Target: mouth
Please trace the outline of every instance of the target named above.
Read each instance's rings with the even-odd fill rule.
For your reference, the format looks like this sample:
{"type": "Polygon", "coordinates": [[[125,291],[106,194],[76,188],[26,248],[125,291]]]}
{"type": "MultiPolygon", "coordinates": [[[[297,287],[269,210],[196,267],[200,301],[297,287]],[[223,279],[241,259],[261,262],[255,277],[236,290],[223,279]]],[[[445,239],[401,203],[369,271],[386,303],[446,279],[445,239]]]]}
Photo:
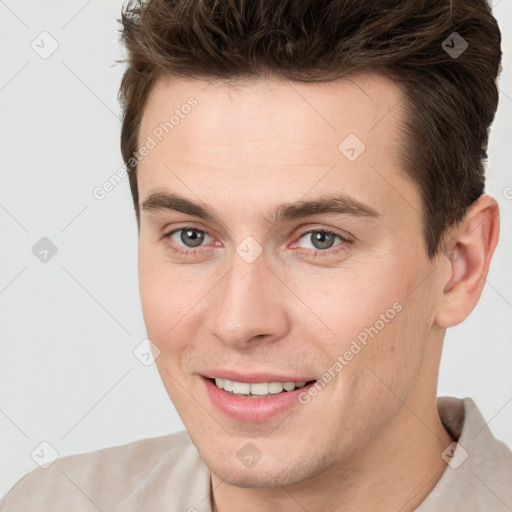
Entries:
{"type": "Polygon", "coordinates": [[[234,381],[228,379],[214,378],[207,379],[218,388],[232,395],[247,398],[263,398],[290,392],[305,387],[317,381],[315,380],[296,382],[276,382],[278,381],[253,383],[234,381]]]}
{"type": "Polygon", "coordinates": [[[206,375],[200,375],[204,391],[213,407],[225,416],[236,421],[248,423],[260,423],[271,420],[286,413],[291,414],[293,410],[298,414],[304,414],[303,403],[300,398],[304,393],[308,393],[310,389],[318,380],[311,380],[311,375],[281,375],[263,372],[255,373],[248,371],[242,372],[225,369],[205,371],[206,375]]]}

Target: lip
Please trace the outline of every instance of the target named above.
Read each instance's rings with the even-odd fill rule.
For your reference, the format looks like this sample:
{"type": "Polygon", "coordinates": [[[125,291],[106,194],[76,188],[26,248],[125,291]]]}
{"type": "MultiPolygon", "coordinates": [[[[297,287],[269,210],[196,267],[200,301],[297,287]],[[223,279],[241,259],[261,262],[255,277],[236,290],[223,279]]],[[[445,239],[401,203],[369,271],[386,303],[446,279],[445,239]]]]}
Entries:
{"type": "MultiPolygon", "coordinates": [[[[250,423],[260,423],[268,420],[292,408],[300,405],[299,398],[300,393],[308,390],[315,383],[313,382],[301,388],[260,398],[243,397],[232,394],[217,387],[208,377],[202,376],[201,379],[205,387],[206,393],[213,405],[225,415],[235,420],[250,423]]],[[[261,374],[258,374],[258,377],[252,376],[254,378],[250,382],[280,382],[280,380],[260,380],[261,374]]],[[[243,382],[249,382],[248,376],[244,375],[243,382]]],[[[282,380],[282,382],[296,382],[293,380],[282,380]]],[[[235,377],[231,380],[238,380],[235,377]]],[[[275,374],[272,379],[276,378],[275,374]]]]}
{"type": "Polygon", "coordinates": [[[210,369],[201,372],[201,376],[216,379],[214,378],[227,379],[233,381],[248,383],[279,382],[283,383],[288,382],[306,382],[317,379],[313,376],[275,374],[268,372],[239,372],[227,369],[210,369]]]}

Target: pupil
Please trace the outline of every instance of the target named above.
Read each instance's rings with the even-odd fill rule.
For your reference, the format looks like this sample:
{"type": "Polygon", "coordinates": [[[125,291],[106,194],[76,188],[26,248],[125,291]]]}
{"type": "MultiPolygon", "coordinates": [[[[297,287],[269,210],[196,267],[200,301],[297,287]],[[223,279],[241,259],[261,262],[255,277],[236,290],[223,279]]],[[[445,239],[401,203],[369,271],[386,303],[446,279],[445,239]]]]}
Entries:
{"type": "Polygon", "coordinates": [[[192,229],[182,230],[181,240],[185,245],[189,245],[190,247],[195,247],[200,246],[204,238],[204,234],[198,230],[192,229]],[[189,244],[190,240],[193,243],[189,244]],[[189,239],[185,238],[189,236],[189,239]]]}
{"type": "Polygon", "coordinates": [[[317,242],[320,246],[316,248],[322,249],[326,249],[331,247],[333,242],[333,237],[331,234],[323,232],[315,232],[313,235],[314,245],[317,246],[317,242]]]}

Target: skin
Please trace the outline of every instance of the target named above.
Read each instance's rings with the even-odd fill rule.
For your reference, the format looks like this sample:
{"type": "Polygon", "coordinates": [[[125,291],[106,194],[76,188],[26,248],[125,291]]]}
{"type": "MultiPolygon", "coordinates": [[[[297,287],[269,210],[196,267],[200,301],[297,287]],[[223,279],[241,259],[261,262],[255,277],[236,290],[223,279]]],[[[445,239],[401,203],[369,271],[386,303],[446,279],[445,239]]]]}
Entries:
{"type": "Polygon", "coordinates": [[[400,154],[403,95],[397,85],[382,76],[371,73],[327,84],[299,84],[271,78],[237,83],[162,78],[155,86],[146,105],[139,135],[140,143],[192,95],[199,104],[138,163],[139,205],[156,189],[172,192],[214,209],[221,223],[169,210],[142,211],[139,238],[139,272],[141,301],[148,335],[159,351],[156,364],[166,390],[211,474],[214,511],[303,511],[413,510],[427,497],[447,466],[440,454],[453,441],[442,425],[436,407],[437,376],[445,329],[462,321],[478,302],[498,236],[498,206],[485,194],[469,210],[463,222],[446,233],[446,248],[433,261],[428,258],[422,229],[420,192],[403,171],[400,154]],[[307,405],[298,404],[290,411],[262,423],[237,422],[218,411],[206,395],[199,374],[207,367],[321,376],[349,349],[353,340],[397,302],[403,307],[307,405]],[[270,226],[261,220],[280,203],[311,199],[332,192],[345,194],[377,210],[379,218],[345,215],[315,215],[270,226]],[[179,255],[171,247],[195,249],[179,232],[166,239],[161,236],[188,225],[206,233],[200,255],[179,255]],[[351,132],[367,146],[355,161],[350,161],[337,149],[351,132]],[[249,235],[262,247],[262,254],[250,264],[238,255],[236,248],[249,235]],[[335,239],[331,248],[319,248],[308,231],[333,230],[350,240],[335,239]],[[262,456],[252,468],[244,467],[236,453],[250,440],[262,456]]]}

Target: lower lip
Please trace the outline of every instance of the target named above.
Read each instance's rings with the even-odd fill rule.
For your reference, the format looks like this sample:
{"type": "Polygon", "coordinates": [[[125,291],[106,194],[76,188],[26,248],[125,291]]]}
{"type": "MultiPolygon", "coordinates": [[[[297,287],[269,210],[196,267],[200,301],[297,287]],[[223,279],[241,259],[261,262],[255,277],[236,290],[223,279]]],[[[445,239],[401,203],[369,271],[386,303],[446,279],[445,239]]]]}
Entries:
{"type": "Polygon", "coordinates": [[[266,421],[289,409],[295,405],[299,404],[299,394],[307,390],[315,383],[313,382],[301,388],[280,393],[273,394],[260,398],[244,397],[232,394],[219,388],[209,378],[201,377],[205,384],[207,393],[210,399],[217,408],[226,415],[235,420],[251,423],[257,423],[266,421]]]}

